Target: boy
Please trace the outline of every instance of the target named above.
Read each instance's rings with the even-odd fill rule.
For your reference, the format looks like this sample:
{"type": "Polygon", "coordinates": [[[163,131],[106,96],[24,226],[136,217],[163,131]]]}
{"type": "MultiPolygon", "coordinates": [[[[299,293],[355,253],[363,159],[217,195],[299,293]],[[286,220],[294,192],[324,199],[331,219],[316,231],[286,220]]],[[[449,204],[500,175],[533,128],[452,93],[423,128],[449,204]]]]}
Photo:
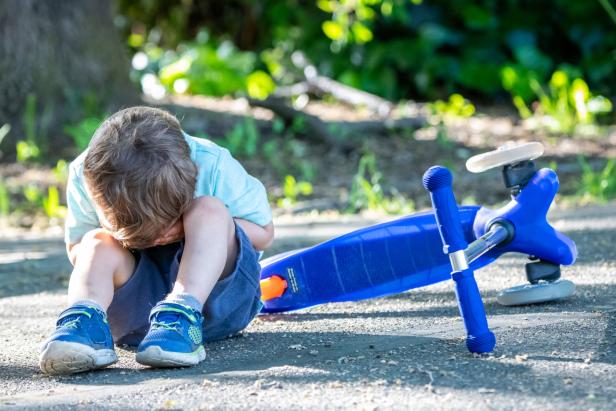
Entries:
{"type": "Polygon", "coordinates": [[[64,374],[103,368],[117,361],[113,343],[138,345],[136,359],[139,363],[155,367],[196,365],[206,357],[202,342],[228,337],[244,329],[261,308],[260,298],[258,252],[270,246],[275,235],[265,189],[259,181],[247,173],[228,151],[207,140],[195,138],[184,134],[176,118],[163,110],[146,107],[132,107],[112,115],[96,131],[87,150],[71,163],[67,188],[68,214],[64,233],[68,256],[73,266],[68,292],[69,307],[59,315],[55,332],[43,343],[40,364],[43,373],[64,374]]]}

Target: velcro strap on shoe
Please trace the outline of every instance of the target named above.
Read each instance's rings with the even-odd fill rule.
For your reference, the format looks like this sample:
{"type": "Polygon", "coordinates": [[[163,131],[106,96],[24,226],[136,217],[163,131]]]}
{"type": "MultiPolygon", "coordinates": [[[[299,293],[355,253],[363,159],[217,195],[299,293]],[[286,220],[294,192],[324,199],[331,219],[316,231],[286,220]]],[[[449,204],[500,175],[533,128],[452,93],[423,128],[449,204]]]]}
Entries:
{"type": "Polygon", "coordinates": [[[58,318],[56,322],[56,325],[60,325],[67,317],[72,316],[80,316],[82,315],[91,318],[92,314],[89,312],[80,307],[70,307],[61,313],[58,318]]]}
{"type": "Polygon", "coordinates": [[[187,318],[193,324],[197,323],[197,317],[189,312],[193,310],[182,305],[173,303],[165,303],[156,305],[152,310],[149,318],[151,322],[157,313],[170,312],[180,314],[187,318]]]}

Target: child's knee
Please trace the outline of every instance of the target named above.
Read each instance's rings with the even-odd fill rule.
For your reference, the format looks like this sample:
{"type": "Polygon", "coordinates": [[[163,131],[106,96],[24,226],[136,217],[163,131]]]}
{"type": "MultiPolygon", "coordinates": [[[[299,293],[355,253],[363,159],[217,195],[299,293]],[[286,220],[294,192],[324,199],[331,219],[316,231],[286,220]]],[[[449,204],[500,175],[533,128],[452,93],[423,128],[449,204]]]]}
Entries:
{"type": "Polygon", "coordinates": [[[101,228],[89,231],[85,234],[80,241],[81,249],[88,249],[98,251],[120,252],[124,249],[119,242],[107,231],[101,228]]]}
{"type": "Polygon", "coordinates": [[[115,288],[127,281],[130,277],[134,268],[135,262],[134,258],[129,251],[122,246],[110,233],[103,229],[94,229],[85,234],[80,243],[79,253],[84,258],[94,261],[104,261],[107,268],[111,269],[113,275],[115,288]]]}
{"type": "Polygon", "coordinates": [[[232,221],[231,215],[223,202],[216,197],[208,196],[202,196],[204,197],[199,197],[193,200],[194,204],[190,207],[189,211],[184,214],[184,224],[189,227],[204,221],[209,221],[228,222],[232,221]]]}
{"type": "Polygon", "coordinates": [[[130,255],[130,252],[121,245],[110,233],[103,229],[95,229],[86,233],[81,240],[79,247],[79,254],[88,255],[94,258],[104,258],[107,263],[111,266],[123,264],[130,255]]]}

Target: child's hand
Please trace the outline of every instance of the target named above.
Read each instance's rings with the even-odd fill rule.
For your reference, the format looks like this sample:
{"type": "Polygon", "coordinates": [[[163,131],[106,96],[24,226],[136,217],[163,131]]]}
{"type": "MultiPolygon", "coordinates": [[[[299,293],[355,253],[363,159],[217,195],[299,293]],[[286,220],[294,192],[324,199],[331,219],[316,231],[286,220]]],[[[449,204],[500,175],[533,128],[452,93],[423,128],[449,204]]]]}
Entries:
{"type": "Polygon", "coordinates": [[[164,234],[154,241],[153,245],[155,246],[169,244],[181,240],[184,236],[184,232],[183,221],[181,217],[177,222],[172,225],[164,234]]]}

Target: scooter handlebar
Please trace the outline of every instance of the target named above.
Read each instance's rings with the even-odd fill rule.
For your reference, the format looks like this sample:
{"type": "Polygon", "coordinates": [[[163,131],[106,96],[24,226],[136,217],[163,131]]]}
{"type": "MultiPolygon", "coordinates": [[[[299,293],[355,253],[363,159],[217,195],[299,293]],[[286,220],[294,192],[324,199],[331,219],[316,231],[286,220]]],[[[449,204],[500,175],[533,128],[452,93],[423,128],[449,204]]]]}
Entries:
{"type": "MultiPolygon", "coordinates": [[[[463,228],[459,216],[458,209],[452,188],[453,178],[451,173],[447,168],[440,166],[434,166],[427,170],[423,177],[423,185],[430,193],[437,224],[443,243],[443,252],[448,255],[466,249],[468,244],[464,236],[463,228]]],[[[482,300],[472,270],[466,266],[459,269],[453,268],[452,277],[455,283],[456,294],[460,311],[467,331],[467,348],[473,353],[483,353],[492,351],[495,345],[495,335],[489,330],[482,300]]]]}
{"type": "Polygon", "coordinates": [[[423,180],[423,185],[430,193],[438,227],[443,243],[443,250],[446,255],[460,250],[464,250],[467,246],[459,216],[458,209],[452,188],[453,177],[450,171],[446,168],[442,166],[433,166],[424,173],[423,180]]]}

